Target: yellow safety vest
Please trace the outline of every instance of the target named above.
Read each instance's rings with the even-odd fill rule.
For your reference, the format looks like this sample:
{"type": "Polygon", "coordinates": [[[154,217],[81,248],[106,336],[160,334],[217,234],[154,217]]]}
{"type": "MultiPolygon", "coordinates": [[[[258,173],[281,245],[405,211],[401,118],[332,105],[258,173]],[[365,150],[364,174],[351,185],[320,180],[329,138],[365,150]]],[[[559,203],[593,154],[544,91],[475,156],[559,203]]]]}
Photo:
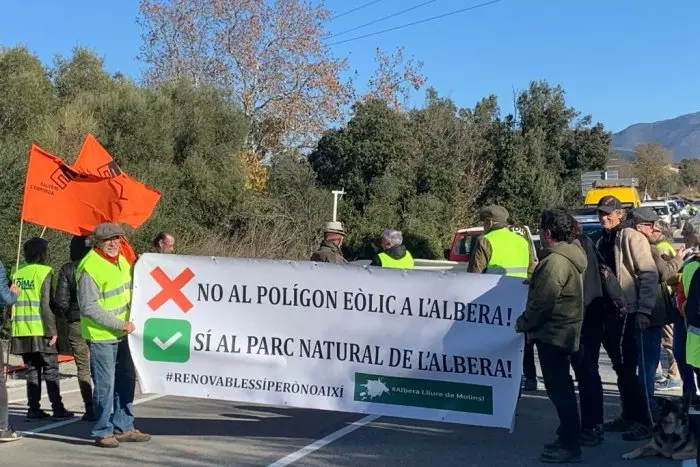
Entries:
{"type": "Polygon", "coordinates": [[[13,308],[11,333],[13,337],[21,337],[44,336],[44,327],[41,314],[41,290],[45,279],[52,272],[52,268],[48,266],[39,264],[29,264],[19,268],[12,276],[12,280],[21,291],[13,308]]]}
{"type": "MultiPolygon", "coordinates": [[[[96,283],[100,292],[100,296],[97,302],[102,309],[116,318],[125,322],[129,320],[130,314],[131,290],[132,281],[131,274],[131,267],[124,257],[120,255],[117,264],[113,264],[98,254],[95,250],[91,250],[83,259],[76,269],[76,279],[79,280],[80,275],[85,271],[96,283]]],[[[89,341],[105,341],[118,339],[126,335],[125,331],[108,328],[87,317],[81,317],[81,324],[82,336],[89,341]]]]}
{"type": "Polygon", "coordinates": [[[672,245],[669,241],[663,241],[656,244],[656,245],[660,252],[661,251],[666,250],[670,252],[670,257],[674,257],[676,256],[676,252],[672,245]]]}
{"type": "MultiPolygon", "coordinates": [[[[686,341],[686,363],[695,368],[700,368],[700,328],[688,325],[686,341]]],[[[688,296],[690,284],[700,264],[697,260],[693,260],[685,265],[682,271],[682,284],[686,300],[688,296]]]]}
{"type": "Polygon", "coordinates": [[[406,251],[406,253],[404,257],[400,259],[395,259],[391,257],[391,256],[384,252],[379,253],[378,256],[381,263],[381,267],[385,268],[408,269],[414,269],[414,260],[410,252],[406,251]]]}
{"type": "Polygon", "coordinates": [[[527,278],[528,269],[530,262],[530,252],[527,240],[522,236],[504,227],[492,230],[484,235],[491,245],[491,256],[487,266],[486,273],[503,275],[517,277],[527,278]]]}

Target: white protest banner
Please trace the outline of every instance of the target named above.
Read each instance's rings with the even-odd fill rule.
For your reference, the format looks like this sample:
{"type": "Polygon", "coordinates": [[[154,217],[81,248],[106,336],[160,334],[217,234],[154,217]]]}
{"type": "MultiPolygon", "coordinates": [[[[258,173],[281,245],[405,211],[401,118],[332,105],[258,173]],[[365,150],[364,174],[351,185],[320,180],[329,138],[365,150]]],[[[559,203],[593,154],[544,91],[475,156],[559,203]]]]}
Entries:
{"type": "Polygon", "coordinates": [[[523,337],[514,332],[515,321],[525,307],[527,288],[520,279],[494,275],[420,271],[405,271],[358,266],[250,259],[145,254],[136,262],[131,318],[137,329],[130,337],[131,350],[143,392],[393,416],[512,429],[521,380],[523,337]]]}

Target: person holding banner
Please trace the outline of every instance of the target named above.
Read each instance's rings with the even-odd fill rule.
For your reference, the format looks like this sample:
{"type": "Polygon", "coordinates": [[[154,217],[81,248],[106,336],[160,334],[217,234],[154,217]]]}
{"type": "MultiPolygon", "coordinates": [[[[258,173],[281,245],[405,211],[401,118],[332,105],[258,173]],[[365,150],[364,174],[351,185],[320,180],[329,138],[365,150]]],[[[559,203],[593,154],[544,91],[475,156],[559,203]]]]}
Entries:
{"type": "Polygon", "coordinates": [[[172,234],[165,232],[159,232],[153,240],[152,243],[152,252],[156,253],[167,254],[172,254],[174,250],[175,240],[174,236],[172,234]]]}
{"type": "Polygon", "coordinates": [[[27,396],[28,404],[27,421],[36,421],[51,417],[48,413],[41,409],[41,379],[45,381],[48,395],[52,408],[54,420],[63,420],[71,418],[75,415],[65,408],[60,393],[60,377],[56,342],[58,335],[55,316],[51,308],[53,295],[52,285],[53,273],[52,268],[47,265],[48,241],[34,236],[23,244],[25,263],[12,274],[12,280],[20,290],[20,294],[12,310],[12,330],[11,350],[14,355],[21,356],[26,368],[27,396]]]}
{"type": "Polygon", "coordinates": [[[121,239],[126,235],[118,224],[104,223],[97,226],[92,234],[94,246],[78,265],[76,271],[78,298],[81,315],[82,335],[89,343],[91,372],[94,384],[93,395],[93,405],[97,421],[92,430],[92,435],[97,446],[105,448],[116,448],[123,442],[148,442],[152,437],[134,428],[133,402],[135,390],[135,372],[126,335],[134,331],[134,325],[130,320],[132,267],[120,253],[121,239]]]}
{"type": "MultiPolygon", "coordinates": [[[[0,340],[0,367],[3,371],[3,375],[0,376],[0,442],[10,442],[19,440],[23,437],[21,433],[13,430],[9,425],[8,402],[8,397],[6,383],[4,360],[4,349],[0,340]]],[[[15,304],[20,293],[19,289],[14,283],[9,287],[4,265],[0,262],[0,306],[8,307],[15,304]]]]}
{"type": "Polygon", "coordinates": [[[539,235],[544,249],[542,259],[534,271],[530,281],[526,309],[516,322],[516,332],[526,333],[526,338],[534,342],[537,348],[547,395],[555,406],[560,420],[556,442],[546,444],[541,456],[542,462],[549,463],[579,462],[581,457],[581,426],[574,384],[569,371],[573,355],[578,351],[583,317],[583,275],[587,267],[587,257],[579,243],[575,241],[575,228],[572,217],[560,209],[543,212],[540,220],[539,235]]]}
{"type": "MultiPolygon", "coordinates": [[[[511,231],[508,227],[509,213],[506,208],[496,205],[491,205],[483,208],[480,213],[480,218],[483,223],[484,233],[478,240],[474,249],[471,253],[467,271],[474,273],[483,273],[502,274],[506,276],[528,278],[532,275],[535,265],[535,253],[523,236],[511,231]]],[[[537,390],[538,385],[535,362],[534,348],[531,341],[525,344],[523,359],[523,390],[530,391],[537,390]]]]}

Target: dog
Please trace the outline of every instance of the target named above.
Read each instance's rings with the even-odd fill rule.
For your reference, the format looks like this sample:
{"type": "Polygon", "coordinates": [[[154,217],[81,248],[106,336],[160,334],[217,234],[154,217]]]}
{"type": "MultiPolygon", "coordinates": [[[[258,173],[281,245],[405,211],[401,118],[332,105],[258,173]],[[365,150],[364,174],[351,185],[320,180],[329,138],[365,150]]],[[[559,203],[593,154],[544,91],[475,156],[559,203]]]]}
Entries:
{"type": "Polygon", "coordinates": [[[660,417],[658,421],[653,427],[651,439],[648,443],[622,456],[626,461],[645,457],[660,456],[679,461],[695,458],[698,445],[694,427],[688,415],[689,402],[684,398],[669,399],[659,397],[655,399],[659,407],[660,417]]]}

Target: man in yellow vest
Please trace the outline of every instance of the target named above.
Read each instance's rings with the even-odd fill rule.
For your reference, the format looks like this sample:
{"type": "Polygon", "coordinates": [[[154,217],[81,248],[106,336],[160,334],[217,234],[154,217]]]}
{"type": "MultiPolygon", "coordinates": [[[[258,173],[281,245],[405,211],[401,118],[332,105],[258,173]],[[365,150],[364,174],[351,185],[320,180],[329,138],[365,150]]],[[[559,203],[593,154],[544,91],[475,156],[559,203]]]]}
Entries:
{"type": "Polygon", "coordinates": [[[677,301],[679,313],[674,324],[674,342],[675,358],[679,368],[683,386],[683,394],[694,397],[698,388],[693,368],[700,368],[700,304],[696,301],[691,307],[689,302],[692,285],[700,286],[700,275],[695,274],[700,267],[700,218],[692,217],[686,221],[681,231],[686,247],[691,253],[687,255],[681,274],[681,280],[677,287],[677,301]]]}
{"type": "Polygon", "coordinates": [[[78,302],[80,306],[82,334],[89,344],[91,371],[94,384],[93,397],[94,414],[97,420],[91,432],[98,447],[115,448],[122,442],[145,442],[150,440],[150,436],[135,429],[132,406],[135,389],[135,372],[129,349],[127,334],[134,332],[134,326],[130,319],[132,276],[131,266],[120,252],[121,240],[125,235],[123,230],[118,224],[104,223],[96,227],[92,235],[93,249],[81,260],[76,269],[78,302]]]}
{"type": "Polygon", "coordinates": [[[12,274],[11,279],[21,292],[12,310],[11,341],[11,349],[13,354],[21,356],[26,369],[26,376],[28,407],[26,421],[36,421],[51,417],[41,409],[41,380],[44,379],[49,399],[51,403],[54,419],[61,420],[72,418],[75,414],[65,409],[60,393],[60,377],[56,344],[57,338],[57,330],[55,317],[51,308],[52,298],[52,268],[47,265],[48,243],[45,239],[34,237],[23,244],[25,263],[12,274]]]}
{"type": "Polygon", "coordinates": [[[381,239],[381,243],[382,251],[376,255],[370,266],[379,266],[384,268],[407,269],[414,269],[414,260],[411,254],[403,244],[403,237],[401,231],[390,229],[385,229],[382,234],[381,239]]]}
{"type": "MultiPolygon", "coordinates": [[[[510,230],[508,225],[509,213],[503,206],[491,205],[481,209],[480,218],[483,223],[484,233],[478,240],[475,246],[474,251],[470,252],[470,258],[467,271],[475,273],[488,273],[525,278],[530,278],[535,267],[535,254],[528,241],[522,236],[510,230]]],[[[524,378],[523,389],[527,391],[536,391],[538,385],[534,354],[534,342],[531,341],[525,344],[523,359],[523,374],[524,378]]]]}

